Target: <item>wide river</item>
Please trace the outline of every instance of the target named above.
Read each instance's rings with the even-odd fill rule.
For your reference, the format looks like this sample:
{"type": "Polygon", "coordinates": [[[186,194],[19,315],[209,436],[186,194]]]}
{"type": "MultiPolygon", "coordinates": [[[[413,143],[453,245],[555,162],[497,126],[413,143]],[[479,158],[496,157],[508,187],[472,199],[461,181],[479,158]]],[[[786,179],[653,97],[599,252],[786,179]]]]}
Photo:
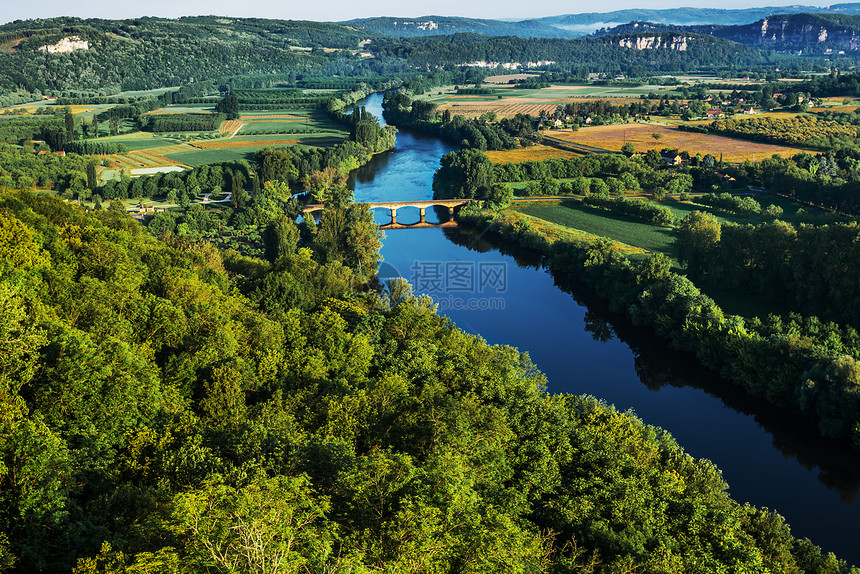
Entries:
{"type": "MultiPolygon", "coordinates": [[[[439,311],[465,330],[481,336],[490,343],[512,345],[527,353],[547,377],[549,393],[591,394],[623,410],[630,409],[645,422],[668,429],[691,456],[711,459],[722,471],[734,499],[775,510],[785,517],[795,536],[805,537],[849,562],[860,565],[860,504],[856,500],[860,479],[860,456],[843,443],[819,438],[815,427],[803,419],[737,392],[732,386],[685,355],[671,350],[653,335],[608,312],[603,302],[587,288],[574,284],[560,284],[530,256],[505,250],[478,232],[438,228],[387,231],[383,244],[380,275],[405,277],[421,292],[429,292],[439,304],[439,311]]],[[[437,139],[402,130],[398,133],[396,149],[378,156],[349,179],[358,202],[432,198],[432,177],[442,155],[455,148],[437,139]]],[[[416,222],[420,216],[416,208],[397,210],[398,223],[416,222]]],[[[364,103],[370,112],[381,118],[381,95],[371,95],[364,103]]],[[[387,224],[390,220],[387,210],[375,212],[378,222],[387,224]]],[[[428,209],[427,221],[439,221],[428,209]]]]}

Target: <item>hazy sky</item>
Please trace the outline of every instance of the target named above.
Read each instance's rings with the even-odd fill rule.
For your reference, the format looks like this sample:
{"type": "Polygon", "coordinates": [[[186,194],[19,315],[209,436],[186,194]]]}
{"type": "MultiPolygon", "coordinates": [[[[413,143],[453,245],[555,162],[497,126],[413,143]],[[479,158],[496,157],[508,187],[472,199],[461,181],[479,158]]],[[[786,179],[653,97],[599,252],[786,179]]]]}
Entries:
{"type": "MultiPolygon", "coordinates": [[[[210,0],[146,0],[142,2],[118,0],[1,0],[0,22],[4,23],[18,19],[30,19],[63,16],[118,18],[145,16],[174,17],[189,15],[211,14],[240,17],[261,17],[326,21],[335,21],[360,17],[381,16],[413,17],[431,14],[485,18],[527,18],[585,12],[600,12],[644,6],[641,0],[609,0],[605,2],[589,2],[582,0],[536,0],[529,2],[518,0],[435,0],[429,3],[396,2],[392,0],[210,0]]],[[[794,4],[823,5],[816,1],[744,0],[697,0],[678,2],[671,0],[653,0],[646,5],[652,8],[666,8],[682,6],[737,8],[756,6],[777,6],[794,4]]]]}

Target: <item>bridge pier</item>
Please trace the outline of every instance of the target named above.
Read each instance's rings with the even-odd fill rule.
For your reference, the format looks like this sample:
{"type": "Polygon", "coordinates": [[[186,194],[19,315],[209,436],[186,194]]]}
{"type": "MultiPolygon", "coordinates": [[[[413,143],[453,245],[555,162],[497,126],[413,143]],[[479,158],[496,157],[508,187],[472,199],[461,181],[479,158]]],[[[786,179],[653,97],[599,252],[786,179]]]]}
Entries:
{"type": "MultiPolygon", "coordinates": [[[[391,225],[397,228],[404,227],[397,222],[397,210],[400,208],[410,207],[419,209],[420,221],[414,225],[426,226],[430,225],[447,226],[452,226],[456,225],[455,218],[455,209],[467,203],[470,200],[458,199],[456,200],[434,200],[400,201],[378,202],[366,204],[369,209],[388,209],[391,217],[391,223],[383,226],[391,225]],[[449,216],[447,221],[432,224],[428,224],[426,218],[426,208],[447,207],[449,216]]],[[[308,217],[312,217],[312,213],[316,211],[324,211],[324,205],[320,204],[311,204],[304,207],[301,211],[308,217]]]]}

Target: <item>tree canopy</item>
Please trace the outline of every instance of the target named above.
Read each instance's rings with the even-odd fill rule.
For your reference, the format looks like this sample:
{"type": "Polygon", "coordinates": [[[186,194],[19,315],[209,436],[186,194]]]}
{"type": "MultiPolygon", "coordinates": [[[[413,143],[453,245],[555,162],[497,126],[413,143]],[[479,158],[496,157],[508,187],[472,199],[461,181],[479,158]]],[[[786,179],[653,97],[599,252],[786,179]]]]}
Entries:
{"type": "Polygon", "coordinates": [[[667,572],[763,571],[847,572],[848,568],[807,541],[793,538],[780,516],[732,502],[716,467],[687,456],[668,434],[591,398],[544,394],[545,380],[525,354],[465,333],[434,312],[431,300],[404,291],[369,288],[337,257],[316,263],[311,252],[288,241],[273,264],[172,235],[158,242],[134,222],[112,211],[87,212],[46,195],[4,191],[0,197],[0,352],[0,567],[34,571],[191,573],[235,569],[252,572],[310,572],[324,569],[499,572],[617,571],[631,568],[667,572]]]}

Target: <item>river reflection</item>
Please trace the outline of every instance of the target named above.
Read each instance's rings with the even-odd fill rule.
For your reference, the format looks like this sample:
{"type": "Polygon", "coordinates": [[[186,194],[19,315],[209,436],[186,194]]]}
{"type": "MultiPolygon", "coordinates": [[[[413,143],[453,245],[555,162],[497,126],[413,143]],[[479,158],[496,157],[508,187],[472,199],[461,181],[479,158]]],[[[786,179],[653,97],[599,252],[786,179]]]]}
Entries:
{"type": "MultiPolygon", "coordinates": [[[[571,296],[574,302],[587,309],[583,317],[583,327],[596,343],[605,343],[617,339],[625,344],[633,354],[635,371],[641,383],[650,390],[657,391],[666,386],[697,388],[721,400],[725,406],[739,413],[752,416],[757,423],[773,436],[772,444],[786,457],[795,458],[806,469],[819,469],[818,477],[822,484],[838,492],[843,502],[850,505],[854,502],[860,483],[860,458],[852,450],[848,441],[826,439],[820,436],[815,423],[783,408],[776,407],[763,400],[750,396],[709,369],[703,368],[692,355],[665,347],[665,343],[655,338],[650,329],[633,325],[625,316],[610,312],[606,301],[597,296],[592,288],[570,277],[551,272],[555,287],[571,296]]],[[[462,227],[444,230],[445,237],[454,244],[483,253],[495,250],[512,258],[520,268],[547,270],[541,257],[531,250],[505,247],[502,241],[491,235],[462,227]]]]}

